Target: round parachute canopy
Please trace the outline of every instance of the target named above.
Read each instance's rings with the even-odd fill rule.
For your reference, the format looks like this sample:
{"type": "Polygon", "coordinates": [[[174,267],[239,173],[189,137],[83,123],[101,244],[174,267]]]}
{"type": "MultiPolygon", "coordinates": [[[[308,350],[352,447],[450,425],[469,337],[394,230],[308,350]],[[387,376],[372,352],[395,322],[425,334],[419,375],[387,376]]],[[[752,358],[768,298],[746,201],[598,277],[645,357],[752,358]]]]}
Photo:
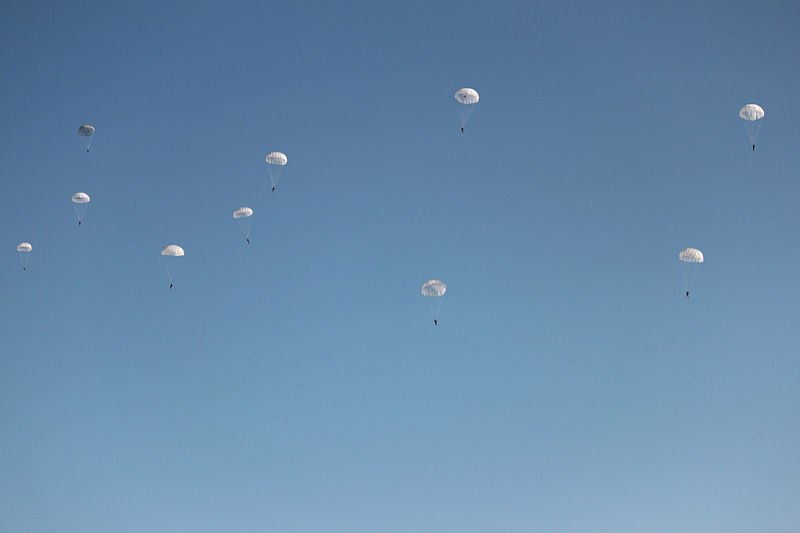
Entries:
{"type": "Polygon", "coordinates": [[[691,263],[704,263],[704,258],[703,254],[700,250],[693,248],[686,248],[679,253],[679,258],[682,262],[691,263]]]}
{"type": "Polygon", "coordinates": [[[266,163],[273,165],[281,166],[285,166],[288,162],[288,158],[284,153],[280,152],[270,152],[265,159],[266,163]]]}
{"type": "Polygon", "coordinates": [[[443,296],[446,292],[447,288],[445,283],[439,280],[433,279],[424,283],[421,289],[422,296],[433,297],[439,297],[443,296]]]}
{"type": "Polygon", "coordinates": [[[246,207],[240,207],[233,212],[233,219],[239,219],[244,218],[252,216],[254,212],[252,208],[246,207]]]}
{"type": "Polygon", "coordinates": [[[17,248],[16,248],[18,252],[31,252],[32,250],[32,246],[30,243],[26,242],[22,242],[17,245],[17,248]]]}
{"type": "Polygon", "coordinates": [[[457,101],[462,104],[474,104],[478,103],[479,99],[479,95],[477,91],[473,89],[469,88],[462,88],[456,92],[454,96],[457,101]]]}
{"type": "Polygon", "coordinates": [[[740,118],[750,122],[756,121],[762,119],[765,115],[763,108],[756,104],[747,104],[740,109],[739,114],[740,118]]]}
{"type": "Polygon", "coordinates": [[[78,192],[71,196],[72,202],[76,204],[85,204],[90,202],[90,196],[83,192],[78,192]]]}
{"type": "Polygon", "coordinates": [[[94,126],[87,124],[83,124],[85,125],[80,126],[78,130],[78,134],[81,136],[86,137],[92,136],[95,132],[95,130],[94,126]]]}
{"type": "Polygon", "coordinates": [[[181,257],[185,255],[183,248],[177,245],[172,244],[164,247],[161,251],[161,255],[164,256],[181,257]]]}

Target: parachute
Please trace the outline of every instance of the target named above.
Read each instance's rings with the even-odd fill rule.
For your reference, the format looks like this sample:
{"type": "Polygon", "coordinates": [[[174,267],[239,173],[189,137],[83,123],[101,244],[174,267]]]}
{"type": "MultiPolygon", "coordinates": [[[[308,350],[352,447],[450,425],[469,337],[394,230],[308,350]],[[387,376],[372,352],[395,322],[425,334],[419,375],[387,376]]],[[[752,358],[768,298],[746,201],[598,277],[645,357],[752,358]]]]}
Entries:
{"type": "Polygon", "coordinates": [[[694,248],[686,248],[679,253],[679,259],[683,264],[684,289],[687,297],[688,297],[697,273],[697,265],[702,264],[704,261],[703,253],[698,249],[694,248]]]}
{"type": "Polygon", "coordinates": [[[739,114],[740,118],[745,121],[745,127],[754,151],[756,146],[761,127],[762,120],[765,115],[763,108],[756,104],[747,104],[740,109],[739,114]]]}
{"type": "Polygon", "coordinates": [[[89,195],[83,192],[76,192],[71,198],[78,222],[78,225],[81,225],[88,205],[87,205],[91,200],[89,195]]]}
{"type": "Polygon", "coordinates": [[[251,218],[254,212],[250,207],[240,207],[233,212],[233,218],[239,223],[240,229],[245,237],[245,241],[249,244],[250,240],[249,239],[250,231],[252,220],[251,218]]]}
{"type": "Polygon", "coordinates": [[[756,104],[747,104],[740,109],[739,116],[743,119],[747,121],[755,121],[763,118],[765,114],[763,108],[756,104]]]}
{"type": "Polygon", "coordinates": [[[447,288],[445,283],[437,279],[433,279],[423,283],[421,290],[421,294],[425,296],[431,313],[434,319],[435,325],[438,325],[438,319],[442,303],[442,297],[445,295],[447,288]]]}
{"type": "Polygon", "coordinates": [[[20,242],[16,247],[21,263],[23,270],[26,270],[30,257],[30,253],[32,252],[32,245],[28,242],[20,242]]]}
{"type": "Polygon", "coordinates": [[[469,88],[462,88],[457,91],[454,96],[455,100],[459,103],[458,107],[458,111],[461,124],[462,133],[477,103],[479,102],[479,95],[476,90],[469,88]]]}
{"type": "Polygon", "coordinates": [[[265,160],[268,164],[280,166],[284,166],[288,163],[288,159],[286,155],[281,152],[271,152],[266,156],[265,160]]]}
{"type": "Polygon", "coordinates": [[[247,207],[240,207],[234,211],[233,216],[234,219],[240,219],[252,216],[254,212],[251,208],[247,207]]]}
{"type": "Polygon", "coordinates": [[[185,255],[183,248],[177,245],[171,244],[173,245],[168,245],[164,247],[161,251],[161,255],[164,256],[177,257],[181,257],[185,255]]]}
{"type": "Polygon", "coordinates": [[[479,102],[479,96],[478,92],[473,89],[469,88],[463,88],[456,92],[454,97],[459,103],[464,104],[474,104],[479,102]]]}
{"type": "Polygon", "coordinates": [[[428,297],[442,297],[446,292],[447,288],[445,283],[439,280],[433,279],[424,283],[421,290],[422,295],[428,297]]]}
{"type": "Polygon", "coordinates": [[[88,124],[84,124],[78,128],[78,133],[87,152],[89,152],[93,136],[95,132],[94,126],[88,124]]]}
{"type": "Polygon", "coordinates": [[[704,258],[703,254],[700,250],[693,248],[686,248],[679,253],[679,258],[682,262],[689,263],[704,263],[704,258]]]}
{"type": "Polygon", "coordinates": [[[162,248],[161,255],[165,257],[165,268],[167,272],[170,283],[170,290],[173,285],[173,280],[177,265],[177,258],[185,255],[184,249],[178,245],[172,244],[162,248]]]}
{"type": "Polygon", "coordinates": [[[269,152],[265,159],[272,186],[272,192],[274,192],[277,186],[283,167],[287,165],[288,159],[284,153],[280,152],[269,152]]]}

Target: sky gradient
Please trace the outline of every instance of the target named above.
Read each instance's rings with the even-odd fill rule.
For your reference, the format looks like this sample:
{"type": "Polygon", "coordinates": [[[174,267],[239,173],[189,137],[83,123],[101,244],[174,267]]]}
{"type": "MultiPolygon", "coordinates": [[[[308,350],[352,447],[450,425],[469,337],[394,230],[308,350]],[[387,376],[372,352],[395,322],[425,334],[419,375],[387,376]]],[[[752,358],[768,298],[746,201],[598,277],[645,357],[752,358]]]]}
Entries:
{"type": "Polygon", "coordinates": [[[800,6],[793,2],[607,3],[602,5],[456,2],[235,3],[169,2],[143,3],[2,2],[0,11],[2,225],[0,243],[0,532],[305,532],[791,533],[800,521],[800,275],[800,149],[800,6]],[[685,246],[702,249],[706,258],[687,301],[677,255],[685,246]],[[737,110],[756,102],[766,111],[758,148],[753,153],[737,110]],[[418,290],[431,277],[449,285],[436,328],[418,290]],[[462,136],[453,95],[461,86],[478,89],[481,98],[462,136]],[[171,292],[159,252],[169,242],[186,249],[171,292]],[[264,156],[279,150],[289,158],[276,193],[271,195],[264,156]],[[249,247],[243,241],[231,212],[244,205],[255,209],[249,247]],[[93,197],[79,229],[69,198],[79,190],[93,197]],[[85,122],[97,127],[91,153],[83,151],[76,129],[85,122]],[[14,249],[24,239],[35,247],[24,273],[14,249]]]}

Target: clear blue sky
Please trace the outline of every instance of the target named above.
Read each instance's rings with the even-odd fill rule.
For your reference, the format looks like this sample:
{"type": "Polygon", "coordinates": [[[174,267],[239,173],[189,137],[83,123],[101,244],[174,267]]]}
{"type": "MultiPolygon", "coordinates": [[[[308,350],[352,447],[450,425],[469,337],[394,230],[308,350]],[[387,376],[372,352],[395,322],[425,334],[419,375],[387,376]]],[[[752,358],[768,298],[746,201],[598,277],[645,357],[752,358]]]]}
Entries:
{"type": "Polygon", "coordinates": [[[800,183],[800,8],[796,2],[567,3],[365,2],[346,3],[166,2],[123,6],[118,3],[3,2],[0,13],[2,223],[0,229],[0,532],[363,532],[734,533],[798,531],[800,493],[800,183]],[[676,253],[689,245],[704,250],[706,261],[687,302],[676,253]],[[418,289],[429,278],[442,278],[450,287],[436,328],[418,289]],[[751,149],[737,109],[753,101],[766,109],[758,150],[751,149]],[[464,135],[460,134],[453,92],[466,85],[482,94],[464,135]],[[268,193],[264,155],[276,149],[289,157],[277,194],[268,193]],[[187,250],[171,292],[158,251],[169,242],[187,250]],[[251,245],[246,247],[230,214],[242,204],[255,209],[251,245]],[[83,226],[77,228],[69,197],[80,190],[93,196],[83,226]],[[85,122],[97,127],[92,153],[84,153],[75,130],[85,122]],[[25,239],[35,246],[27,273],[21,270],[14,246],[25,239]]]}

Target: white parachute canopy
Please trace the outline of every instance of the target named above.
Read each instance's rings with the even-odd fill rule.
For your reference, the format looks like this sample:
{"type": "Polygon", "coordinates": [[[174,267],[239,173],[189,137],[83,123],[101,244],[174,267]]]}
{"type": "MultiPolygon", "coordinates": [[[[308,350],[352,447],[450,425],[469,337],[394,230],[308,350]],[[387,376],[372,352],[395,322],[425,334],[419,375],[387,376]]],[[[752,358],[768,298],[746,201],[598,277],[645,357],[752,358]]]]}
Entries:
{"type": "Polygon", "coordinates": [[[167,272],[170,283],[170,289],[173,287],[174,277],[177,265],[177,258],[182,257],[185,255],[184,249],[178,245],[170,244],[171,245],[164,246],[161,251],[161,256],[165,256],[165,268],[167,272]]]}
{"type": "Polygon", "coordinates": [[[703,254],[699,249],[693,248],[684,248],[679,254],[679,259],[683,265],[684,289],[687,297],[689,296],[695,277],[696,277],[698,265],[704,263],[704,258],[703,254]]]}
{"type": "Polygon", "coordinates": [[[477,103],[479,102],[479,95],[476,90],[469,88],[462,88],[457,91],[454,96],[455,99],[458,103],[458,112],[461,124],[462,132],[472,113],[477,103]]]}
{"type": "Polygon", "coordinates": [[[78,129],[78,133],[87,152],[89,152],[93,136],[95,132],[95,127],[89,124],[83,124],[78,129]]]}
{"type": "Polygon", "coordinates": [[[16,249],[20,258],[21,264],[24,270],[26,270],[32,250],[32,245],[28,242],[21,242],[17,245],[16,249]]]}
{"type": "Polygon", "coordinates": [[[447,290],[446,284],[438,279],[432,279],[422,284],[421,293],[425,297],[430,311],[434,319],[434,323],[438,325],[438,319],[442,303],[442,298],[445,294],[447,290]]]}
{"type": "Polygon", "coordinates": [[[90,202],[91,200],[90,196],[84,192],[78,192],[71,196],[72,202],[76,204],[85,204],[90,202]]]}
{"type": "Polygon", "coordinates": [[[184,249],[177,245],[172,244],[164,247],[161,251],[161,256],[177,257],[181,257],[185,255],[184,249]]]}
{"type": "Polygon", "coordinates": [[[445,283],[441,281],[436,279],[432,279],[424,283],[421,290],[422,295],[428,297],[442,297],[446,292],[447,288],[445,283]]]}
{"type": "Polygon", "coordinates": [[[682,262],[689,263],[704,263],[704,258],[703,254],[700,250],[693,248],[686,248],[679,253],[679,258],[682,262]]]}
{"type": "Polygon", "coordinates": [[[477,91],[473,89],[469,88],[461,88],[454,96],[459,103],[468,105],[475,104],[479,102],[479,95],[477,91]]]}
{"type": "Polygon", "coordinates": [[[288,162],[288,158],[284,153],[280,152],[271,152],[266,156],[265,160],[268,164],[272,165],[281,166],[285,166],[288,162]]]}
{"type": "Polygon", "coordinates": [[[250,217],[252,216],[254,212],[251,208],[247,207],[240,207],[234,211],[233,216],[234,219],[240,219],[250,217]]]}
{"type": "Polygon", "coordinates": [[[249,244],[250,231],[252,222],[253,209],[249,207],[240,207],[233,212],[233,218],[237,221],[247,243],[249,244]]]}
{"type": "Polygon", "coordinates": [[[739,112],[739,116],[743,119],[747,121],[754,121],[759,120],[763,118],[765,114],[763,108],[756,104],[747,104],[741,108],[739,112]]]}
{"type": "Polygon", "coordinates": [[[272,186],[272,191],[274,192],[277,186],[282,170],[288,163],[288,158],[283,152],[269,152],[265,158],[266,163],[272,186]]]}
{"type": "Polygon", "coordinates": [[[87,207],[91,200],[90,196],[84,192],[78,192],[73,194],[71,198],[78,222],[78,225],[81,225],[86,212],[87,207]]]}
{"type": "Polygon", "coordinates": [[[739,114],[740,118],[745,121],[745,127],[754,151],[756,146],[761,127],[762,120],[765,115],[765,113],[762,107],[756,104],[747,104],[740,109],[739,114]]]}

